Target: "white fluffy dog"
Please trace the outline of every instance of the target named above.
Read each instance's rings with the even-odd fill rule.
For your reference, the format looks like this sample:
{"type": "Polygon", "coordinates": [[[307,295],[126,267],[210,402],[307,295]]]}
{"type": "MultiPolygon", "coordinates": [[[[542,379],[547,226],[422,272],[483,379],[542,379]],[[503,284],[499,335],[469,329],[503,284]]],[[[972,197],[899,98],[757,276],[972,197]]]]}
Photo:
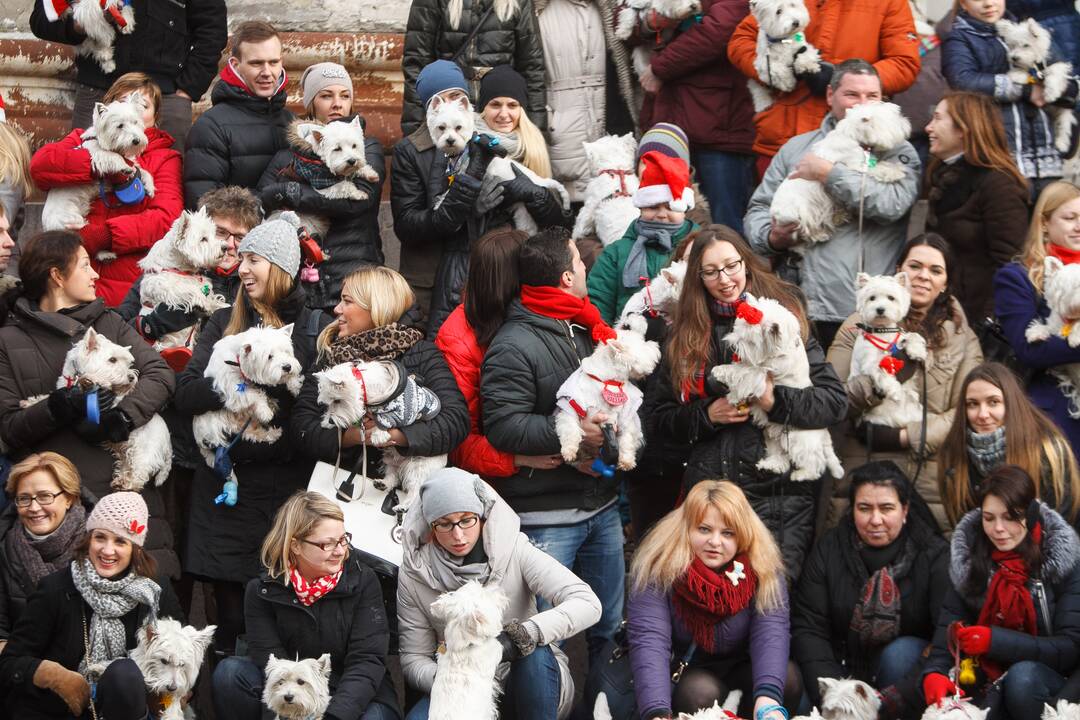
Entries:
{"type": "Polygon", "coordinates": [[[148,694],[153,697],[161,711],[158,720],[177,720],[194,718],[194,713],[189,705],[185,706],[187,697],[194,689],[206,650],[211,643],[216,626],[212,625],[200,630],[168,618],[162,618],[151,624],[145,625],[137,631],[137,646],[129,654],[142,673],[148,694]]]}
{"type": "Polygon", "coordinates": [[[940,706],[933,703],[928,706],[922,716],[922,720],[985,720],[989,714],[989,709],[981,709],[976,706],[967,698],[957,699],[950,697],[944,700],[940,706]]]}
{"type": "Polygon", "coordinates": [[[135,27],[135,18],[133,6],[120,0],[104,0],[103,4],[97,0],[78,0],[70,9],[73,21],[82,26],[86,38],[74,48],[77,55],[90,55],[100,66],[106,74],[112,73],[116,68],[113,45],[116,33],[131,34],[135,27]]]}
{"type": "MultiPolygon", "coordinates": [[[[476,117],[468,100],[464,98],[446,102],[436,95],[429,106],[426,117],[428,129],[436,148],[452,159],[457,158],[464,152],[475,133],[476,117]]],[[[528,177],[534,184],[555,191],[559,197],[564,209],[568,209],[570,205],[569,195],[563,185],[554,179],[541,177],[521,163],[506,157],[493,157],[487,167],[485,176],[491,176],[501,182],[513,180],[515,176],[514,169],[528,177]]],[[[534,235],[539,228],[523,203],[514,203],[511,211],[514,227],[534,235]]],[[[436,208],[440,204],[443,196],[436,200],[436,208]]]]}
{"type": "Polygon", "coordinates": [[[1059,699],[1055,708],[1045,703],[1041,720],[1080,720],[1080,704],[1070,702],[1063,699],[1059,699]]]}
{"type": "MultiPolygon", "coordinates": [[[[199,311],[204,317],[229,304],[223,296],[214,293],[211,281],[204,273],[212,272],[224,255],[226,246],[216,238],[216,226],[204,207],[195,212],[185,211],[176,219],[167,234],[153,245],[139,264],[143,272],[140,288],[140,297],[144,313],[150,312],[160,304],[190,312],[199,311]]],[[[159,350],[175,347],[194,347],[194,325],[165,335],[155,342],[154,349],[159,350]]]]}
{"type": "Polygon", "coordinates": [[[211,380],[214,388],[224,402],[225,408],[197,415],[193,419],[194,437],[208,465],[213,468],[216,448],[227,446],[239,432],[245,441],[272,443],[280,438],[282,429],[270,425],[277,410],[277,401],[267,394],[266,388],[284,385],[289,393],[295,396],[299,394],[303,380],[300,361],[295,357],[292,342],[293,325],[289,324],[280,329],[259,327],[221,338],[215,345],[204,375],[211,380]]]}
{"type": "Polygon", "coordinates": [[[895,376],[902,363],[893,356],[895,351],[904,350],[912,360],[923,361],[926,357],[926,341],[919,333],[901,331],[899,326],[910,308],[910,279],[904,271],[892,276],[872,276],[860,272],[857,278],[856,307],[861,319],[860,330],[852,349],[850,376],[867,375],[872,379],[874,386],[885,398],[880,403],[863,414],[861,420],[891,427],[902,427],[920,420],[922,411],[921,401],[914,390],[904,389],[895,376]]]}
{"type": "Polygon", "coordinates": [[[820,70],[820,52],[805,39],[805,31],[810,21],[809,13],[803,0],[750,0],[750,9],[759,24],[754,65],[755,70],[762,82],[748,79],[748,87],[750,91],[755,113],[763,111],[774,103],[770,87],[782,92],[790,92],[797,84],[796,74],[815,73],[820,70]]]}
{"type": "Polygon", "coordinates": [[[679,298],[686,272],[686,260],[674,262],[664,269],[643,288],[637,292],[628,300],[616,325],[616,330],[629,326],[631,316],[642,316],[647,315],[663,317],[669,319],[679,298]]]}
{"type": "MultiPolygon", "coordinates": [[[[120,346],[89,327],[84,335],[68,352],[56,388],[78,386],[88,389],[95,386],[113,392],[117,404],[133,390],[138,380],[138,371],[134,366],[134,358],[129,347],[120,346]]],[[[114,455],[115,465],[111,487],[115,490],[140,491],[152,477],[158,487],[164,483],[171,469],[172,457],[171,437],[163,419],[155,413],[147,423],[131,431],[128,440],[117,443],[105,442],[105,447],[114,455]]],[[[48,396],[38,396],[22,401],[24,407],[38,402],[48,396]]]]}
{"type": "Polygon", "coordinates": [[[813,708],[810,715],[797,717],[792,720],[876,720],[881,703],[878,693],[867,683],[852,679],[819,678],[818,681],[822,699],[821,709],[813,708]]]}
{"type": "Polygon", "coordinates": [[[1022,22],[1016,23],[1006,20],[999,20],[995,25],[998,35],[1007,47],[1010,65],[1009,78],[1014,82],[1022,85],[1032,82],[1039,82],[1043,85],[1046,103],[1042,109],[1052,118],[1055,148],[1062,154],[1069,150],[1073,129],[1077,121],[1072,109],[1053,105],[1064,93],[1074,73],[1070,63],[1061,61],[1048,64],[1051,47],[1051,34],[1034,19],[1030,18],[1022,22]]]}
{"type": "MultiPolygon", "coordinates": [[[[89,152],[93,175],[100,177],[119,174],[139,174],[147,196],[154,196],[153,177],[138,165],[136,158],[142,153],[148,143],[142,119],[145,103],[143,96],[136,92],[126,98],[108,104],[96,103],[91,127],[83,131],[81,148],[89,152]]],[[[97,184],[58,187],[48,191],[42,211],[42,226],[44,230],[62,230],[85,225],[91,202],[100,192],[97,184]]],[[[101,252],[96,259],[105,260],[116,258],[114,253],[101,252]]],[[[97,7],[94,2],[80,2],[77,8],[85,4],[97,7]]]]}
{"type": "Polygon", "coordinates": [[[508,606],[508,598],[496,584],[485,586],[476,581],[470,581],[455,591],[443,594],[431,604],[430,609],[435,618],[444,622],[445,652],[437,654],[437,669],[430,696],[429,720],[498,720],[497,701],[500,689],[495,677],[502,656],[502,645],[496,638],[503,629],[503,615],[508,606]]]}
{"type": "MultiPolygon", "coordinates": [[[[1046,321],[1033,320],[1024,334],[1029,343],[1042,342],[1056,336],[1064,338],[1071,349],[1080,346],[1080,328],[1076,327],[1076,322],[1080,317],[1080,265],[1072,264],[1064,265],[1057,257],[1047,256],[1044,261],[1043,293],[1051,312],[1046,321]]],[[[1060,389],[1069,400],[1069,413],[1072,418],[1080,418],[1080,363],[1071,363],[1058,366],[1050,371],[1058,380],[1060,389]]]]}
{"type": "Polygon", "coordinates": [[[331,672],[331,657],[328,652],[316,659],[311,658],[295,661],[277,658],[271,654],[266,665],[262,701],[276,716],[277,720],[322,720],[330,702],[329,679],[331,672]]]}
{"type": "Polygon", "coordinates": [[[654,370],[660,359],[659,344],[644,339],[646,321],[642,316],[627,318],[627,327],[616,331],[616,338],[597,343],[594,350],[564,382],[557,392],[558,404],[555,414],[555,426],[564,460],[570,463],[577,461],[583,434],[579,420],[594,411],[604,412],[615,427],[618,446],[618,469],[629,470],[636,466],[636,456],[644,441],[640,417],[638,413],[644,394],[630,381],[642,379],[654,370]]]}
{"type": "Polygon", "coordinates": [[[591,177],[585,189],[583,205],[576,219],[572,235],[574,240],[594,234],[606,246],[621,238],[631,223],[640,216],[640,210],[633,204],[633,196],[639,185],[636,169],[637,142],[632,133],[621,136],[609,135],[583,145],[591,177]]]}
{"type": "MultiPolygon", "coordinates": [[[[362,363],[343,363],[314,374],[318,381],[318,402],[327,407],[322,423],[324,427],[344,430],[361,425],[365,415],[370,413],[376,423],[369,438],[377,445],[383,445],[390,440],[388,429],[407,426],[421,420],[430,420],[438,414],[440,407],[438,397],[430,390],[421,386],[408,374],[400,363],[389,361],[374,361],[362,363]]],[[[397,510],[406,511],[414,500],[421,486],[433,472],[446,466],[447,455],[426,456],[402,455],[394,446],[384,446],[382,450],[384,478],[373,483],[381,489],[399,489],[397,510]]]]}
{"type": "MultiPolygon", "coordinates": [[[[894,148],[906,140],[910,132],[910,124],[896,104],[874,102],[855,106],[847,110],[846,114],[826,136],[811,147],[810,152],[824,159],[867,174],[878,182],[889,183],[901,181],[905,174],[902,164],[891,161],[880,161],[877,156],[894,148]]],[[[849,213],[826,193],[823,184],[811,180],[787,178],[777,188],[770,210],[773,224],[798,223],[798,238],[803,241],[820,242],[828,240],[837,226],[847,221],[849,213]]]]}
{"type": "Polygon", "coordinates": [[[827,429],[810,430],[793,428],[769,421],[766,413],[754,400],[765,392],[767,376],[771,374],[774,385],[795,388],[811,387],[809,363],[801,336],[798,319],[778,302],[768,298],[757,299],[750,294],[739,307],[732,331],[723,340],[735,349],[737,360],[729,364],[716,366],[711,370],[714,378],[729,388],[728,400],[738,406],[747,405],[753,423],[764,429],[765,457],[756,464],[759,469],[781,474],[793,467],[791,479],[796,481],[817,480],[827,470],[837,479],[844,475],[827,429]]]}
{"type": "Polygon", "coordinates": [[[635,72],[641,77],[649,66],[654,49],[662,46],[671,40],[674,35],[677,23],[702,12],[701,0],[628,0],[616,18],[615,36],[625,42],[631,38],[639,22],[644,23],[643,35],[651,28],[661,28],[657,31],[647,32],[652,36],[658,36],[656,41],[635,46],[632,52],[632,59],[635,72]]]}

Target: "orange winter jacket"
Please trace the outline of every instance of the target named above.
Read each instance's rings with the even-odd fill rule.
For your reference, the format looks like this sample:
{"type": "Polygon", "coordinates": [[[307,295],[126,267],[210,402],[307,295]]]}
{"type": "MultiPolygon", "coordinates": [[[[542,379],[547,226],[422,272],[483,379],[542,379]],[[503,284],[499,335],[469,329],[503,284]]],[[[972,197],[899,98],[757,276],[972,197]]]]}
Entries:
{"type": "MultiPolygon", "coordinates": [[[[806,39],[819,50],[823,59],[835,64],[847,59],[860,58],[873,63],[881,77],[884,95],[888,96],[904,91],[914,83],[920,68],[919,44],[908,0],[806,0],[810,16],[806,39]]],[[[764,111],[755,115],[756,139],[753,148],[756,153],[771,157],[792,137],[819,128],[827,110],[824,98],[811,95],[805,83],[800,82],[791,93],[776,94],[774,104],[764,111]]],[[[750,14],[738,25],[728,44],[728,58],[746,77],[758,79],[754,66],[758,29],[756,18],[750,14]]]]}

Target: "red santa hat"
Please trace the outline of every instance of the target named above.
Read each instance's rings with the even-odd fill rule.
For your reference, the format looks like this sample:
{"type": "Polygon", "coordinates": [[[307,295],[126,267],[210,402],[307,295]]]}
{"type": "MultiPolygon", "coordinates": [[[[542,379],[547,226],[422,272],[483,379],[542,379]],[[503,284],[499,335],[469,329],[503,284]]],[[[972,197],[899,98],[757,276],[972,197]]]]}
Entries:
{"type": "Polygon", "coordinates": [[[65,0],[41,0],[46,17],[51,23],[59,20],[66,10],[70,7],[70,3],[65,0]]]}
{"type": "Polygon", "coordinates": [[[6,112],[2,94],[0,94],[0,122],[6,122],[6,112]]]}
{"type": "Polygon", "coordinates": [[[638,190],[634,193],[633,202],[637,208],[650,207],[667,203],[674,212],[685,212],[694,207],[694,193],[690,181],[689,167],[682,159],[670,157],[657,151],[649,151],[642,155],[641,160],[644,165],[638,190]]]}

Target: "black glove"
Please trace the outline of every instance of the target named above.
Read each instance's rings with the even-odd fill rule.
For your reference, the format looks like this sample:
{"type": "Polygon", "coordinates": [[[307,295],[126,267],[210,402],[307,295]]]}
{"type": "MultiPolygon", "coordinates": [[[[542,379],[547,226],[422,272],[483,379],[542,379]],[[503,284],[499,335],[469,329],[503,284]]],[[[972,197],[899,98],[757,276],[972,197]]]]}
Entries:
{"type": "Polygon", "coordinates": [[[122,442],[127,440],[133,427],[131,420],[125,413],[117,408],[101,411],[99,423],[93,423],[87,419],[80,420],[75,428],[75,432],[88,443],[117,442],[122,442]]]}
{"type": "Polygon", "coordinates": [[[516,166],[513,166],[514,179],[503,182],[504,194],[509,202],[523,202],[530,210],[534,207],[541,206],[547,202],[549,194],[547,189],[536,184],[516,166]]]}
{"type": "Polygon", "coordinates": [[[796,78],[800,80],[804,80],[812,94],[816,96],[825,96],[827,88],[831,80],[833,74],[834,66],[829,62],[822,60],[820,63],[820,68],[817,72],[803,73],[796,73],[796,78]]]}
{"type": "Polygon", "coordinates": [[[505,188],[494,175],[484,176],[477,199],[475,208],[477,216],[482,216],[502,205],[504,200],[505,188]]]}
{"type": "Polygon", "coordinates": [[[457,173],[447,192],[438,208],[434,211],[436,224],[455,230],[461,227],[475,211],[476,200],[480,191],[481,181],[464,173],[457,173]]]}
{"type": "Polygon", "coordinates": [[[486,134],[476,133],[471,140],[468,147],[470,152],[469,163],[466,174],[475,179],[481,179],[485,176],[488,165],[496,157],[505,157],[508,153],[496,137],[486,134]]]}
{"type": "MultiPolygon", "coordinates": [[[[86,418],[87,410],[87,392],[77,384],[71,387],[54,390],[49,396],[47,401],[50,414],[57,423],[65,426],[86,418]]],[[[115,396],[111,391],[104,389],[98,389],[98,407],[101,412],[111,408],[115,401],[115,396]]]]}
{"type": "Polygon", "coordinates": [[[899,451],[905,449],[900,441],[901,428],[895,428],[873,423],[861,423],[855,427],[856,437],[860,443],[872,451],[884,452],[891,451],[899,451]]]}
{"type": "Polygon", "coordinates": [[[496,637],[502,647],[502,656],[500,662],[510,662],[520,657],[517,647],[505,630],[496,637]]]}
{"type": "Polygon", "coordinates": [[[903,362],[902,367],[896,372],[895,377],[898,382],[902,384],[915,375],[917,369],[920,363],[910,358],[906,351],[902,349],[896,353],[895,358],[903,362]]]}
{"type": "Polygon", "coordinates": [[[260,192],[260,199],[262,203],[264,212],[268,214],[283,207],[295,209],[300,205],[302,190],[300,183],[293,181],[270,184],[260,192]]]}
{"type": "Polygon", "coordinates": [[[502,662],[506,662],[530,655],[537,648],[537,642],[521,622],[513,621],[506,625],[501,633],[497,637],[503,649],[502,662]]]}
{"type": "Polygon", "coordinates": [[[196,310],[186,311],[181,308],[172,308],[160,302],[151,313],[139,316],[137,320],[137,329],[147,340],[157,340],[167,334],[188,328],[197,323],[202,316],[196,310]]]}

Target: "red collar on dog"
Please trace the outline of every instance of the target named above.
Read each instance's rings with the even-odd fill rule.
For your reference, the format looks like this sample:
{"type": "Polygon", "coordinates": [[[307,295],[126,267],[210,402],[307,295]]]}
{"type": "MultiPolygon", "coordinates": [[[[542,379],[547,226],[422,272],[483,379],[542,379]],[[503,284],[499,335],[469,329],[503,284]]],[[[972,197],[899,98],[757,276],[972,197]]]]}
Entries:
{"type": "Polygon", "coordinates": [[[651,292],[651,282],[649,278],[645,276],[639,276],[639,281],[643,281],[647,308],[646,309],[650,317],[657,317],[659,313],[655,308],[651,292]]]}
{"type": "Polygon", "coordinates": [[[611,406],[616,407],[620,406],[627,401],[627,395],[623,388],[624,382],[610,379],[606,380],[589,373],[585,373],[587,377],[592,379],[602,385],[602,396],[605,402],[611,406]],[[616,388],[613,390],[609,389],[612,387],[616,388]]]}
{"type": "Polygon", "coordinates": [[[626,176],[635,174],[632,171],[617,169],[602,169],[599,174],[605,174],[618,179],[621,188],[609,197],[630,197],[631,195],[627,189],[626,180],[626,176]]]}
{"type": "Polygon", "coordinates": [[[203,295],[209,296],[211,289],[210,282],[208,278],[200,273],[190,271],[186,271],[172,268],[164,268],[162,271],[183,276],[196,278],[204,283],[203,284],[201,291],[203,295]]]}
{"type": "Polygon", "coordinates": [[[362,391],[362,400],[366,408],[368,405],[368,392],[366,386],[366,382],[363,376],[363,372],[357,367],[353,366],[351,370],[354,377],[360,382],[362,391]]]}

